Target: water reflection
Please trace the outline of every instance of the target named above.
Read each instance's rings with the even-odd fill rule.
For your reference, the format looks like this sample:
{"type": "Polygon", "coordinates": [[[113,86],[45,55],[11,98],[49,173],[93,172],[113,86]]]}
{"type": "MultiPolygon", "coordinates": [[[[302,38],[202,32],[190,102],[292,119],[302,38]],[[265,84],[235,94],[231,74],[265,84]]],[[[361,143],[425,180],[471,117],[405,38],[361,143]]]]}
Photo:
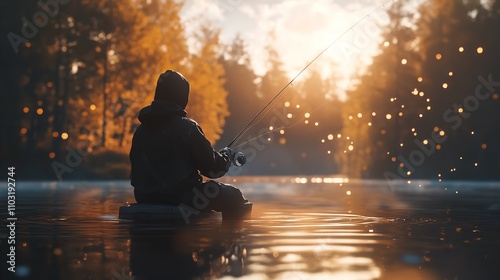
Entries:
{"type": "Polygon", "coordinates": [[[192,225],[173,229],[155,224],[129,224],[130,242],[130,274],[138,280],[161,279],[210,279],[227,275],[236,277],[243,276],[245,269],[245,260],[247,252],[246,245],[246,237],[247,225],[243,223],[231,222],[210,221],[211,223],[192,225]]]}
{"type": "MultiPolygon", "coordinates": [[[[378,279],[381,275],[381,270],[373,258],[375,249],[383,243],[380,235],[370,230],[372,224],[378,222],[378,218],[355,215],[346,213],[309,213],[303,209],[294,209],[295,213],[263,211],[258,224],[253,227],[253,241],[249,247],[248,267],[251,272],[268,276],[272,279],[331,279],[378,279]]],[[[265,209],[271,206],[259,204],[259,207],[265,209]]]]}
{"type": "MultiPolygon", "coordinates": [[[[291,279],[299,280],[318,279],[496,279],[500,272],[500,242],[498,236],[500,229],[500,187],[496,184],[461,183],[444,185],[430,182],[406,184],[393,192],[377,181],[347,181],[327,183],[296,183],[293,178],[258,178],[259,181],[248,180],[235,182],[254,203],[252,219],[238,224],[229,224],[216,219],[204,220],[190,226],[126,222],[117,220],[118,207],[134,199],[128,182],[111,182],[42,184],[36,182],[20,184],[17,195],[18,221],[16,225],[17,250],[16,256],[18,275],[7,274],[5,263],[1,264],[0,279],[103,279],[107,280],[176,279],[291,279]]],[[[7,251],[6,234],[0,230],[0,255],[7,251]]],[[[0,201],[5,201],[5,186],[0,185],[0,201]]]]}

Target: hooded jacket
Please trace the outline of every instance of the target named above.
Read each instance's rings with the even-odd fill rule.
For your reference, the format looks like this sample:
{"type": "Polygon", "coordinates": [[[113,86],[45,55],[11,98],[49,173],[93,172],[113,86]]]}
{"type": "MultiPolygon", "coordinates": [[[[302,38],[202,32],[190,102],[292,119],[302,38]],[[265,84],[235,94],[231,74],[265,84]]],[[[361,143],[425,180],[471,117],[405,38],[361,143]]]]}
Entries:
{"type": "MultiPolygon", "coordinates": [[[[140,111],[138,118],[141,123],[134,133],[130,154],[131,168],[131,183],[137,193],[152,195],[183,195],[191,192],[192,188],[202,183],[202,175],[211,178],[218,178],[225,174],[231,164],[228,158],[213,150],[211,143],[207,140],[201,128],[194,120],[187,118],[184,110],[188,100],[189,88],[181,90],[175,87],[167,87],[165,84],[161,85],[163,73],[157,85],[154,102],[140,111]],[[173,92],[164,92],[174,88],[173,92]]],[[[172,85],[173,81],[166,81],[172,85]]]]}

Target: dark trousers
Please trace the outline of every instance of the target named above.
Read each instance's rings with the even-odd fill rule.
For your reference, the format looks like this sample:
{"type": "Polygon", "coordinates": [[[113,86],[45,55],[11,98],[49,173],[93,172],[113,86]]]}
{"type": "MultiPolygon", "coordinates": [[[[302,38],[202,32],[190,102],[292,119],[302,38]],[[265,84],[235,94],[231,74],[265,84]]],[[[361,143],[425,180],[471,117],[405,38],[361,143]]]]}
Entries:
{"type": "Polygon", "coordinates": [[[239,208],[243,204],[247,202],[240,190],[234,186],[213,181],[208,181],[193,187],[191,191],[184,194],[175,195],[159,194],[151,194],[141,193],[134,190],[135,200],[139,203],[170,204],[175,205],[185,204],[199,211],[209,211],[228,212],[239,208]]]}

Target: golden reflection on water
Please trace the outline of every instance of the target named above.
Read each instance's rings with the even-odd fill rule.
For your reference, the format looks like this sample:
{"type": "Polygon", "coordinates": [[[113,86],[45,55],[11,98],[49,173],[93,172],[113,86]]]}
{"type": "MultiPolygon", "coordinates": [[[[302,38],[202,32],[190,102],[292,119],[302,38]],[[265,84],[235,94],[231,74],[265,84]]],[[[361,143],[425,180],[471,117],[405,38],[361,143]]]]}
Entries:
{"type": "Polygon", "coordinates": [[[381,275],[381,269],[370,255],[374,254],[374,247],[381,244],[380,235],[369,230],[370,224],[377,223],[379,219],[375,217],[369,217],[346,213],[335,213],[315,212],[311,209],[280,207],[284,211],[266,211],[266,209],[272,209],[273,205],[265,203],[258,205],[254,211],[254,217],[258,215],[258,222],[254,222],[252,226],[252,241],[248,259],[248,269],[258,275],[266,275],[272,279],[316,279],[378,279],[381,275]]]}
{"type": "MultiPolygon", "coordinates": [[[[138,280],[145,279],[347,279],[454,279],[460,270],[464,271],[471,260],[486,255],[493,256],[492,262],[499,259],[493,223],[500,215],[480,213],[483,221],[475,217],[454,216],[455,211],[440,205],[426,212],[411,204],[413,196],[408,201],[389,191],[364,183],[304,184],[281,178],[268,182],[235,182],[254,203],[252,219],[238,223],[227,223],[215,218],[187,226],[158,223],[137,223],[117,220],[118,207],[134,200],[132,191],[127,182],[69,183],[44,186],[35,183],[26,185],[18,194],[18,210],[21,214],[16,229],[18,241],[17,256],[19,270],[35,279],[91,279],[138,280]],[[457,263],[444,269],[442,264],[456,259],[457,263]],[[470,257],[455,258],[456,251],[470,257]],[[469,246],[462,252],[463,243],[469,246]],[[345,194],[348,188],[352,195],[345,194]]],[[[489,276],[492,272],[486,260],[483,267],[476,268],[474,273],[489,276]]],[[[1,252],[6,251],[4,241],[0,245],[1,252]]]]}

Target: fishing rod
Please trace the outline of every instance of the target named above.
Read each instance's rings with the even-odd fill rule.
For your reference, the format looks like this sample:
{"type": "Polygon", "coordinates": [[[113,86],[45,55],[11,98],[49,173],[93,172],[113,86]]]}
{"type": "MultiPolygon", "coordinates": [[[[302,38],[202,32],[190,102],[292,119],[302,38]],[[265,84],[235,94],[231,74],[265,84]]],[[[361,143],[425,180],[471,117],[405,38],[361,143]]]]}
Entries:
{"type": "Polygon", "coordinates": [[[296,74],[288,83],[284,85],[284,87],[279,90],[263,108],[255,115],[239,133],[235,136],[226,148],[230,150],[230,148],[234,143],[240,139],[243,134],[247,131],[258,117],[283,93],[301,74],[330,48],[342,38],[357,25],[367,18],[376,11],[383,7],[388,3],[394,1],[398,0],[388,0],[358,20],[354,23],[319,53],[296,74]]]}

